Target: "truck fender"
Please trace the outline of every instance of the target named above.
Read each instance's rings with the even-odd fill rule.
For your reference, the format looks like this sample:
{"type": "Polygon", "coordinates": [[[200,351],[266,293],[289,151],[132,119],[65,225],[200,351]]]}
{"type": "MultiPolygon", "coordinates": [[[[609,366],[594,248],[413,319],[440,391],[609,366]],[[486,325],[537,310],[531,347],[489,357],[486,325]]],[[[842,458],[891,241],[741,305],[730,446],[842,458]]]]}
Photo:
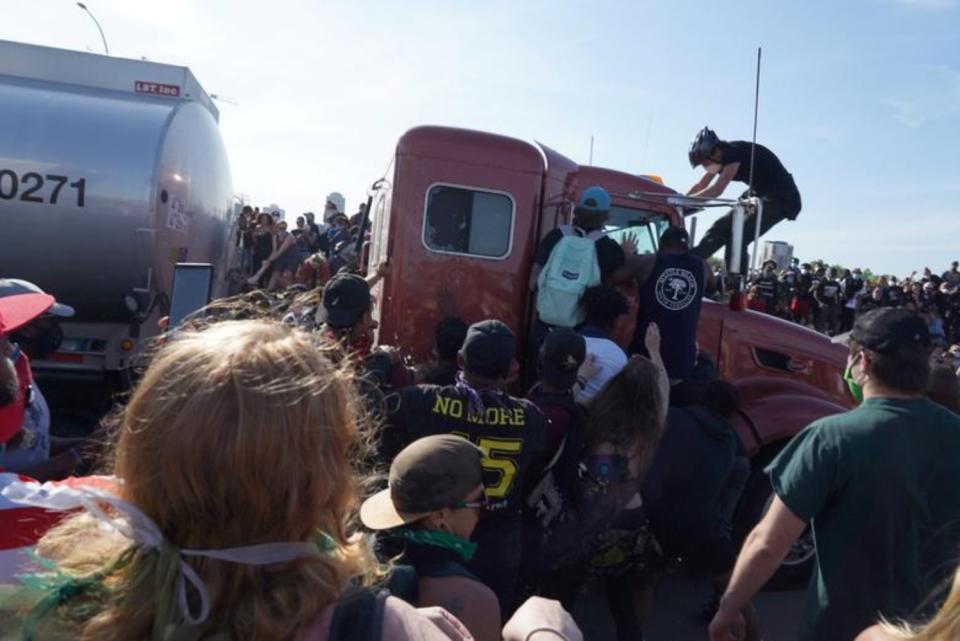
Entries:
{"type": "Polygon", "coordinates": [[[747,453],[750,457],[763,447],[776,442],[788,440],[813,422],[826,416],[842,413],[849,409],[833,401],[816,396],[793,393],[785,393],[752,398],[745,402],[733,423],[742,440],[747,453]]]}

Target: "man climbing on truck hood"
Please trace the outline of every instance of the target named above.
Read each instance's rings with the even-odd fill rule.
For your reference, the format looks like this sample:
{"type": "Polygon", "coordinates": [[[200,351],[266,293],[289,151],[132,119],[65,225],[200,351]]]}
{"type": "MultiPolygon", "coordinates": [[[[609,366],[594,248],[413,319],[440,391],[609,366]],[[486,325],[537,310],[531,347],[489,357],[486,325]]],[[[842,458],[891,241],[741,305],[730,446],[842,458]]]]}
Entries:
{"type": "MultiPolygon", "coordinates": [[[[740,198],[750,197],[751,155],[753,155],[752,194],[764,200],[760,236],[782,220],[795,220],[801,209],[801,198],[793,178],[773,152],[758,143],[751,152],[752,143],[745,141],[722,141],[712,129],[704,127],[693,140],[688,155],[691,167],[702,166],[705,170],[703,177],[687,191],[687,195],[702,198],[715,198],[722,195],[732,180],[749,185],[740,198]]],[[[722,247],[726,247],[726,264],[730,264],[730,243],[732,235],[732,211],[721,217],[713,224],[692,253],[706,259],[722,247]]],[[[753,238],[755,227],[754,213],[745,219],[740,269],[746,265],[748,240],[753,238]]]]}
{"type": "Polygon", "coordinates": [[[646,355],[644,340],[648,324],[655,322],[660,329],[662,340],[662,356],[671,381],[675,382],[692,378],[697,356],[696,338],[702,297],[715,289],[715,278],[706,261],[690,252],[688,232],[680,227],[670,227],[661,234],[658,253],[634,256],[612,275],[612,281],[619,284],[635,277],[639,285],[639,301],[635,334],[629,350],[631,354],[646,355]]]}

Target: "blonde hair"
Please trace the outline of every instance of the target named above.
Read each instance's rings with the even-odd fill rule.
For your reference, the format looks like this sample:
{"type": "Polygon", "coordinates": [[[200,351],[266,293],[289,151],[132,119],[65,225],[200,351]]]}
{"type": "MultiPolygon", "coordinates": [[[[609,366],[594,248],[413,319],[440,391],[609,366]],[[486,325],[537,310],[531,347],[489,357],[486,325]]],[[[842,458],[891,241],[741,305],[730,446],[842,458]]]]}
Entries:
{"type": "Polygon", "coordinates": [[[895,639],[907,641],[957,641],[960,637],[960,566],[958,566],[953,578],[951,587],[946,599],[934,617],[927,623],[920,625],[913,625],[905,623],[895,624],[885,621],[880,622],[882,630],[895,639]]]}
{"type": "MultiPolygon", "coordinates": [[[[188,560],[207,586],[211,605],[210,618],[200,628],[205,633],[226,632],[231,639],[285,639],[295,635],[338,598],[351,580],[370,581],[377,573],[375,562],[359,539],[351,536],[348,526],[357,502],[357,476],[352,465],[363,437],[350,373],[332,364],[316,337],[273,321],[222,321],[199,331],[185,332],[159,350],[124,410],[113,472],[122,480],[121,493],[155,522],[169,543],[180,548],[215,549],[284,541],[314,541],[320,529],[336,543],[334,553],[259,567],[190,556],[188,560]]],[[[157,598],[156,586],[171,569],[154,550],[129,550],[130,541],[103,533],[89,516],[79,514],[48,533],[37,549],[57,560],[61,569],[74,574],[102,572],[119,557],[128,559],[107,572],[105,584],[113,591],[99,612],[81,623],[80,638],[91,641],[149,638],[171,613],[157,598]]]]}

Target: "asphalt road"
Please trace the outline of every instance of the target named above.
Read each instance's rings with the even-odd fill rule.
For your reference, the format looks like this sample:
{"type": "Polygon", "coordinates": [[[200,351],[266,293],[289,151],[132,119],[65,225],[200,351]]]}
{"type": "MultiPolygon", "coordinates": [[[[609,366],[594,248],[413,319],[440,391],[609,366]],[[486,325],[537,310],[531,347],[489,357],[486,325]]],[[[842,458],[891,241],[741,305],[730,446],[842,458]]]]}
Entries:
{"type": "MultiPolygon", "coordinates": [[[[699,610],[710,597],[710,587],[706,583],[693,581],[680,573],[664,577],[657,586],[650,617],[644,626],[644,641],[704,641],[708,638],[706,624],[698,621],[699,610]]],[[[763,641],[794,641],[803,603],[804,590],[779,592],[763,592],[755,601],[761,621],[763,641]]],[[[617,641],[605,600],[599,593],[587,592],[579,599],[574,615],[583,632],[585,641],[617,641]]]]}

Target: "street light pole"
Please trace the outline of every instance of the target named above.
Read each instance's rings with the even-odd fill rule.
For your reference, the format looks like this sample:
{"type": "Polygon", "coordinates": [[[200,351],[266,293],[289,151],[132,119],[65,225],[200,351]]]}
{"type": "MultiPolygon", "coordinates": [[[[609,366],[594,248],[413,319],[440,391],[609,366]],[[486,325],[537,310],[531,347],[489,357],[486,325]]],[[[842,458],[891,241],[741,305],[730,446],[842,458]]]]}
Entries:
{"type": "Polygon", "coordinates": [[[84,3],[80,2],[76,2],[77,6],[86,12],[91,18],[94,22],[99,31],[105,50],[106,54],[109,55],[109,49],[105,38],[104,33],[99,23],[94,15],[90,11],[84,3]]]}

